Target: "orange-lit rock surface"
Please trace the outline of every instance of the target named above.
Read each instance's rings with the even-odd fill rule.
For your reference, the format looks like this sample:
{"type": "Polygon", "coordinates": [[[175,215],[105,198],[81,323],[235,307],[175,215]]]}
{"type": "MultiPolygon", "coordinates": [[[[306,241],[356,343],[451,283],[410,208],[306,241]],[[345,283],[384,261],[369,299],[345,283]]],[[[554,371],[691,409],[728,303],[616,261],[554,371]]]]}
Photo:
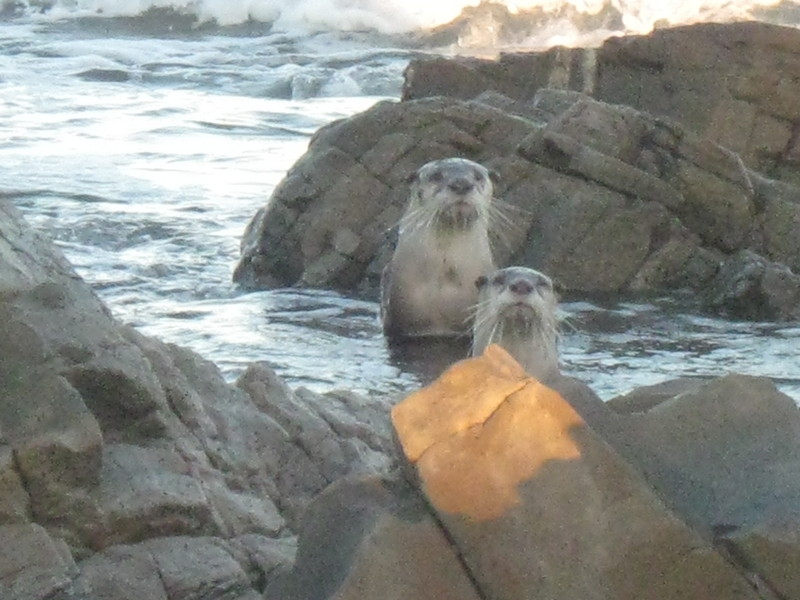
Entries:
{"type": "Polygon", "coordinates": [[[460,554],[483,598],[516,600],[521,598],[656,599],[758,598],[756,592],[732,566],[665,507],[634,470],[591,430],[559,394],[523,374],[506,352],[494,345],[481,357],[456,364],[431,385],[409,397],[393,409],[392,418],[402,450],[418,476],[420,488],[460,554]]]}
{"type": "Polygon", "coordinates": [[[556,392],[527,376],[520,366],[499,346],[491,345],[481,361],[462,361],[430,386],[410,396],[393,410],[393,420],[406,456],[417,465],[428,495],[435,506],[448,513],[462,514],[479,521],[497,518],[519,503],[518,486],[534,476],[547,461],[579,458],[579,450],[568,431],[569,427],[582,424],[580,417],[556,392]],[[554,420],[567,427],[553,427],[554,420]]]}

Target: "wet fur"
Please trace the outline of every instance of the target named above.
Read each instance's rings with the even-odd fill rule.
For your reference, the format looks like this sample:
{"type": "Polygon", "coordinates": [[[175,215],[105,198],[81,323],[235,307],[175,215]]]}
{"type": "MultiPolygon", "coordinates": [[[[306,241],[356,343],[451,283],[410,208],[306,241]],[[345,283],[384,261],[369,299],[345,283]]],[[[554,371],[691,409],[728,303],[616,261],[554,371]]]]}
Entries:
{"type": "Polygon", "coordinates": [[[491,173],[483,166],[465,159],[451,158],[425,164],[412,176],[409,203],[400,223],[398,242],[392,258],[384,271],[382,281],[382,320],[385,334],[392,340],[429,336],[451,336],[470,335],[471,310],[477,299],[476,278],[494,269],[488,229],[493,191],[491,173]]]}

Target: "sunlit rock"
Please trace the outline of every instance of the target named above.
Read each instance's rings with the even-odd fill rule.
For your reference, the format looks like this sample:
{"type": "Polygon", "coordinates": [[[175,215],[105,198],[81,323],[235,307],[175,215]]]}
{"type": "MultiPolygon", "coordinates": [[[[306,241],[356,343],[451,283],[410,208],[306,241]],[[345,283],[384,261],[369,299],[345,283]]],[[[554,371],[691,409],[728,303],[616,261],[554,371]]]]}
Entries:
{"type": "Polygon", "coordinates": [[[455,365],[436,382],[395,406],[392,416],[400,443],[419,480],[420,488],[461,555],[474,581],[485,597],[500,598],[709,598],[758,598],[746,580],[658,499],[642,478],[591,429],[559,394],[515,370],[509,356],[495,345],[481,357],[455,365]]]}

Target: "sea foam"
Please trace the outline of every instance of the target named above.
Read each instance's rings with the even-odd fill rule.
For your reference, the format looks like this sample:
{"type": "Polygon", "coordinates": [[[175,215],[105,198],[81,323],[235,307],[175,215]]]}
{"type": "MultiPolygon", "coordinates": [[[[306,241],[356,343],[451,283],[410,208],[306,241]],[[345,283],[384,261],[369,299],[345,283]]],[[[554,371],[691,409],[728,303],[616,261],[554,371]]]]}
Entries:
{"type": "MultiPolygon", "coordinates": [[[[164,9],[192,17],[199,23],[214,23],[220,26],[229,26],[252,22],[269,23],[277,31],[374,31],[390,34],[425,30],[451,22],[462,14],[464,10],[476,7],[480,0],[314,0],[35,0],[2,0],[4,12],[11,12],[12,7],[23,7],[26,14],[37,14],[59,19],[78,17],[135,17],[153,10],[164,9]]],[[[625,33],[645,33],[660,25],[674,25],[705,21],[728,21],[754,18],[754,13],[782,4],[780,0],[632,0],[493,0],[494,4],[504,5],[512,14],[537,13],[595,15],[606,9],[620,13],[625,33]]]]}

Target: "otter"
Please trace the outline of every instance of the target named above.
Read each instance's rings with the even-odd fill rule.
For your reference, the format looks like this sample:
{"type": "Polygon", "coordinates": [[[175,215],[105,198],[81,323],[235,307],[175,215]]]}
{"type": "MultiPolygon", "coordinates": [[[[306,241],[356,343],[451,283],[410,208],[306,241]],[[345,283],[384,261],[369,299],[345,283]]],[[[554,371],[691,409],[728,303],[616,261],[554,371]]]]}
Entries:
{"type": "Polygon", "coordinates": [[[398,241],[392,257],[383,271],[381,285],[381,317],[384,333],[390,341],[427,337],[469,337],[471,311],[477,299],[476,278],[494,270],[489,234],[490,210],[493,197],[493,173],[478,163],[462,158],[448,158],[425,163],[410,179],[410,196],[407,208],[399,223],[398,241]]]}
{"type": "Polygon", "coordinates": [[[536,270],[524,267],[511,266],[477,278],[475,284],[479,292],[473,325],[472,356],[481,355],[490,343],[496,343],[508,351],[530,375],[542,381],[552,380],[560,374],[558,362],[558,341],[557,298],[551,278],[536,270]]]}

